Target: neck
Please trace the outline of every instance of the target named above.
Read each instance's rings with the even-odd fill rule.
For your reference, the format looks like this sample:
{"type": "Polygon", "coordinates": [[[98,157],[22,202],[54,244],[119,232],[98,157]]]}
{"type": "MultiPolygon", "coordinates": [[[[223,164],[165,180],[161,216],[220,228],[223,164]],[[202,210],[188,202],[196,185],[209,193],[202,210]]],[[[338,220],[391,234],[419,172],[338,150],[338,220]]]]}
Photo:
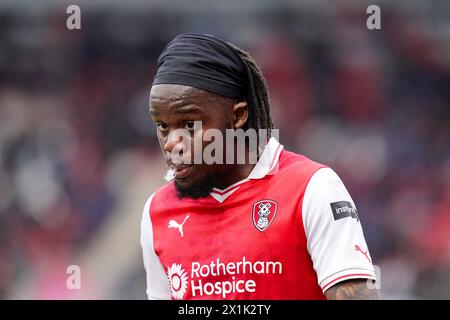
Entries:
{"type": "Polygon", "coordinates": [[[256,164],[244,164],[240,165],[232,165],[229,169],[224,172],[226,173],[222,175],[223,178],[218,181],[217,182],[215,187],[216,187],[223,190],[232,185],[240,181],[245,179],[249,176],[255,165],[256,164]]]}
{"type": "MultiPolygon", "coordinates": [[[[249,176],[256,164],[252,164],[250,160],[250,154],[254,152],[247,149],[245,153],[245,163],[243,164],[225,165],[221,175],[221,179],[217,181],[215,188],[216,187],[223,190],[232,185],[240,181],[245,179],[249,176]]],[[[237,163],[237,158],[235,158],[235,163],[237,163]]],[[[258,155],[256,155],[256,158],[259,159],[258,155]]],[[[237,153],[235,149],[235,156],[237,153]]]]}

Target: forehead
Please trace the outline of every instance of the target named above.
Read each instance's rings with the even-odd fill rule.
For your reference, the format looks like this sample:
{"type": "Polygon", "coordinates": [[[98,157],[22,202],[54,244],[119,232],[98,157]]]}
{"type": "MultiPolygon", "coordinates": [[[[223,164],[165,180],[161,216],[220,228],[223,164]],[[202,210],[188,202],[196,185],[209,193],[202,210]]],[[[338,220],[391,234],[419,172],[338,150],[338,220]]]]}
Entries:
{"type": "Polygon", "coordinates": [[[180,111],[180,109],[186,106],[193,105],[202,110],[202,113],[207,113],[214,112],[215,108],[211,105],[215,105],[220,98],[216,95],[203,90],[188,86],[171,84],[158,84],[151,87],[149,106],[152,115],[159,114],[162,112],[168,112],[170,113],[180,111]]]}
{"type": "Polygon", "coordinates": [[[205,98],[206,92],[202,90],[192,87],[183,85],[169,84],[160,84],[152,86],[150,96],[150,103],[153,100],[176,101],[179,100],[193,100],[205,98]]]}

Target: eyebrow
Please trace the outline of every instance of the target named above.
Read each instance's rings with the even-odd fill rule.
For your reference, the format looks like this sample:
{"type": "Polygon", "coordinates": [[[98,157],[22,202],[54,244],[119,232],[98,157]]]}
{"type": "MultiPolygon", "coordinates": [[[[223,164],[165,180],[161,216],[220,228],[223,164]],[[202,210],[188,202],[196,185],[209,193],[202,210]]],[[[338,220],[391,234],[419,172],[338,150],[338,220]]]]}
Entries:
{"type": "Polygon", "coordinates": [[[174,113],[179,114],[186,114],[193,113],[202,114],[203,112],[203,111],[199,106],[195,105],[186,105],[175,109],[174,112],[174,113]]]}
{"type": "Polygon", "coordinates": [[[150,115],[153,116],[157,116],[161,113],[151,108],[149,110],[150,115]]]}
{"type": "MultiPolygon", "coordinates": [[[[198,114],[203,114],[204,112],[198,105],[192,104],[188,104],[177,108],[176,107],[173,111],[174,114],[193,114],[191,113],[198,114]]],[[[150,106],[149,111],[150,115],[155,117],[160,115],[160,112],[151,107],[150,106]]]]}

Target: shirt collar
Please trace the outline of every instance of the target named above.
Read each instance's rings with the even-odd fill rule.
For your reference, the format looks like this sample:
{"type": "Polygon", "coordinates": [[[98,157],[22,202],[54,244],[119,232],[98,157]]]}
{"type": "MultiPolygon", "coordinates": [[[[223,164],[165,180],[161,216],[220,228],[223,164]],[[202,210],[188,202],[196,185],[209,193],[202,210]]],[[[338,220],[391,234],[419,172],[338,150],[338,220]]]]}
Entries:
{"type": "Polygon", "coordinates": [[[259,179],[263,178],[267,175],[273,175],[278,171],[279,157],[284,147],[283,145],[279,143],[273,136],[265,146],[260,158],[253,169],[247,179],[259,179]]]}
{"type": "Polygon", "coordinates": [[[211,194],[214,198],[220,202],[224,201],[231,194],[238,189],[241,184],[251,179],[261,179],[268,175],[273,175],[278,171],[279,163],[279,158],[284,146],[279,143],[273,136],[265,146],[260,158],[251,172],[247,178],[231,185],[224,189],[213,188],[211,194]]]}

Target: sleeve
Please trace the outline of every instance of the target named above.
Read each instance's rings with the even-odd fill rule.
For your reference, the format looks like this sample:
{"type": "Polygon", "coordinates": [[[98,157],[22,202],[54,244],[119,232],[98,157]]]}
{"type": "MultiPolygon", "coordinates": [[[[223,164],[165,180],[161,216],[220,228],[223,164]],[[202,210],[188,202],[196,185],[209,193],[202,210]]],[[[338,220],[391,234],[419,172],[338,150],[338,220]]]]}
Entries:
{"type": "Polygon", "coordinates": [[[341,281],[352,279],[363,278],[376,280],[374,269],[364,236],[362,228],[355,205],[352,199],[338,175],[331,168],[321,168],[313,175],[306,188],[302,208],[302,217],[307,239],[307,248],[312,260],[318,279],[318,283],[323,292],[341,281]]]}
{"type": "Polygon", "coordinates": [[[151,195],[145,205],[141,222],[141,238],[140,238],[143,254],[143,260],[146,273],[147,287],[146,292],[149,300],[170,300],[171,296],[169,282],[163,267],[159,259],[154,250],[153,241],[153,232],[150,214],[150,205],[154,194],[151,195]]]}

